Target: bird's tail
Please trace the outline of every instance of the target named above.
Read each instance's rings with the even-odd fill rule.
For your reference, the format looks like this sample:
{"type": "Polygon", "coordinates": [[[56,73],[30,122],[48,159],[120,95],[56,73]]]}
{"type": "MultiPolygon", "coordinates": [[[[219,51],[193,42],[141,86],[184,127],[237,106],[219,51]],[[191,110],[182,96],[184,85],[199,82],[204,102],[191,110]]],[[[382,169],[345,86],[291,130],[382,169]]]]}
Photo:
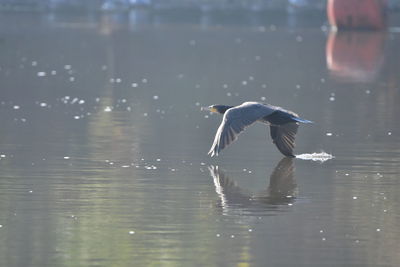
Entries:
{"type": "Polygon", "coordinates": [[[297,117],[293,117],[294,120],[298,122],[305,123],[313,123],[313,121],[311,121],[297,117]]]}

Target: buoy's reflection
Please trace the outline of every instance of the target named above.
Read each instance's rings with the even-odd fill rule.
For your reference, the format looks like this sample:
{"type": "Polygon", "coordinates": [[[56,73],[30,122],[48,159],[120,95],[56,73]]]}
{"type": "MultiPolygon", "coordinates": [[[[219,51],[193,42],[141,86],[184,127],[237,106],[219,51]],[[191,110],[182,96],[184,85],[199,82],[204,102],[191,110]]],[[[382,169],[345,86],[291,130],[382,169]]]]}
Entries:
{"type": "Polygon", "coordinates": [[[237,185],[237,183],[226,175],[224,171],[217,166],[209,166],[209,170],[214,182],[216,192],[220,199],[219,207],[220,206],[224,214],[247,213],[254,213],[254,215],[259,215],[266,211],[277,210],[284,205],[290,205],[296,200],[297,190],[297,185],[294,178],[294,166],[293,159],[284,157],[277,165],[270,176],[269,184],[265,190],[262,190],[254,194],[248,193],[243,189],[237,185]]]}
{"type": "Polygon", "coordinates": [[[375,80],[382,67],[384,60],[384,52],[386,33],[384,32],[369,32],[365,31],[359,32],[356,31],[352,32],[350,31],[340,32],[330,31],[326,46],[326,56],[327,66],[333,79],[343,82],[370,82],[375,80]]]}

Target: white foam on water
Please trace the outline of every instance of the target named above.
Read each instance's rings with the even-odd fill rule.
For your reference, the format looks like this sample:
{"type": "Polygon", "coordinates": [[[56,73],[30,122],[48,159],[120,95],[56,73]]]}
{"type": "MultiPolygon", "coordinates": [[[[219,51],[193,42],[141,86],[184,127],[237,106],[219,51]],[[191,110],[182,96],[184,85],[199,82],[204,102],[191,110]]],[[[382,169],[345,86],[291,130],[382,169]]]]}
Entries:
{"type": "Polygon", "coordinates": [[[304,160],[308,160],[324,162],[331,159],[335,158],[334,156],[325,152],[321,152],[319,153],[313,152],[315,153],[308,153],[297,155],[296,154],[296,158],[298,158],[304,160]]]}

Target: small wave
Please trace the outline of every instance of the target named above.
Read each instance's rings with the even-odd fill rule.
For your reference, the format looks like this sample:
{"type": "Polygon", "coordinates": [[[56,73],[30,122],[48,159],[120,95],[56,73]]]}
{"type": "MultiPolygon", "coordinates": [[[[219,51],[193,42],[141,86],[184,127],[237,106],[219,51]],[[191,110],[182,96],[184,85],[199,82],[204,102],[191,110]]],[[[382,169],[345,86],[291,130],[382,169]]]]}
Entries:
{"type": "Polygon", "coordinates": [[[315,161],[324,162],[331,159],[335,158],[334,156],[325,152],[323,152],[317,153],[316,152],[309,154],[305,153],[305,154],[296,155],[296,159],[297,158],[304,160],[310,160],[315,161]]]}

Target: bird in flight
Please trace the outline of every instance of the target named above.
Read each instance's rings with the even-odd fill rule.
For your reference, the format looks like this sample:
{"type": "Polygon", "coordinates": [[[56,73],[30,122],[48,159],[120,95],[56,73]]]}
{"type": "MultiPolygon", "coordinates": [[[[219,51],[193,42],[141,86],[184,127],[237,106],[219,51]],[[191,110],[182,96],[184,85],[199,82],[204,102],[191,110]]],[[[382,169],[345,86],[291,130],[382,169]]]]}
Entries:
{"type": "Polygon", "coordinates": [[[208,154],[212,157],[217,156],[219,152],[236,140],[239,134],[245,130],[249,126],[256,122],[260,122],[270,126],[270,134],[273,142],[281,153],[287,157],[295,157],[293,151],[295,144],[295,137],[300,123],[313,123],[311,121],[300,118],[296,113],[279,107],[268,104],[256,102],[245,102],[239,106],[213,105],[202,109],[208,110],[211,112],[223,114],[223,118],[215,136],[214,141],[208,154]]]}

